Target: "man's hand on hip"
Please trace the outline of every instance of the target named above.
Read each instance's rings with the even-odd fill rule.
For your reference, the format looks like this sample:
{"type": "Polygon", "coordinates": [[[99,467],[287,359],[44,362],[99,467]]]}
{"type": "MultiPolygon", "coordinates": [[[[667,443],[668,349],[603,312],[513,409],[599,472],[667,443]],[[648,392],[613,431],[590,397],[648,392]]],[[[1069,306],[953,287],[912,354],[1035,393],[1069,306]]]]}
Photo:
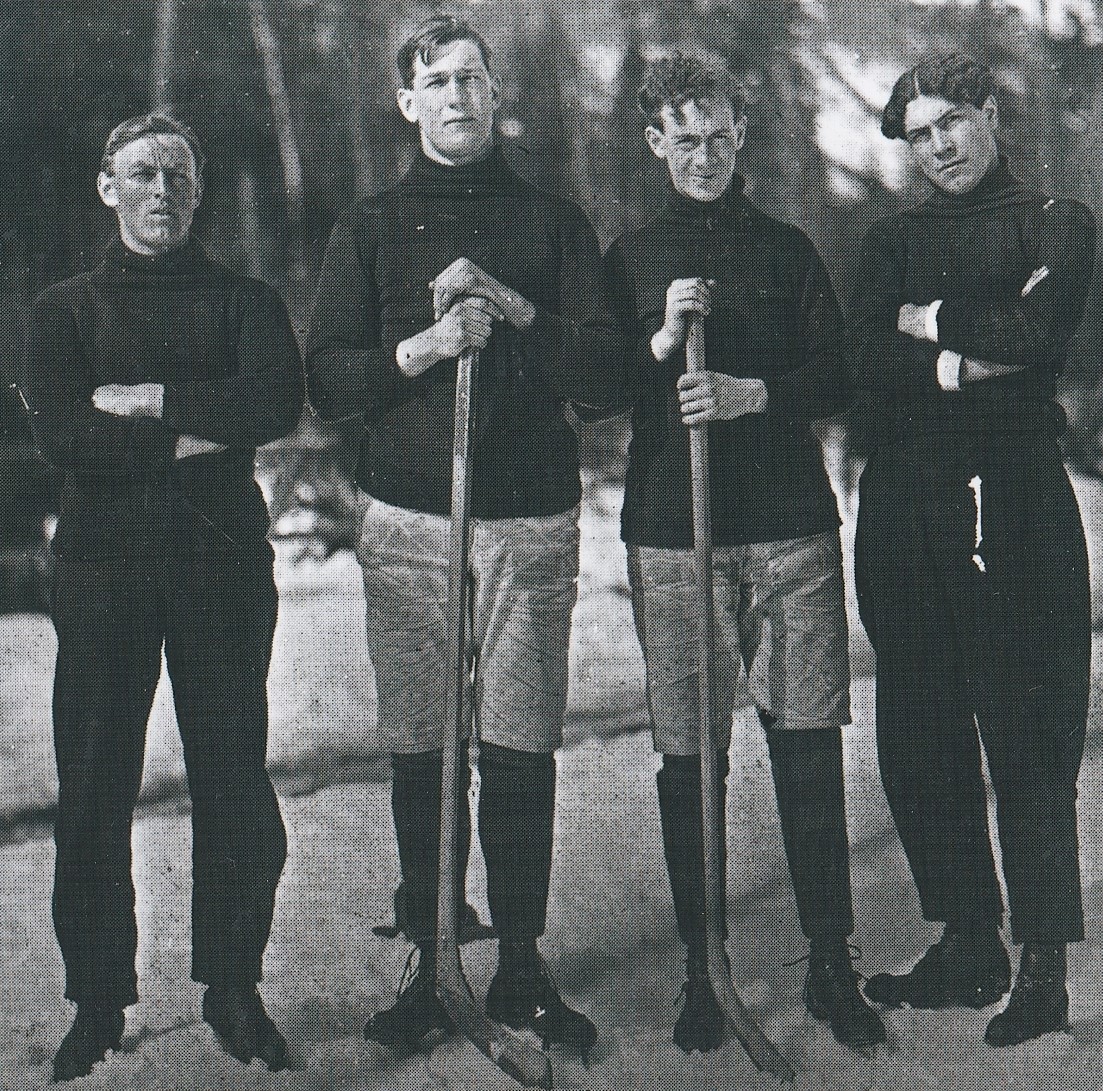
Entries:
{"type": "Polygon", "coordinates": [[[677,381],[678,393],[683,422],[688,426],[694,426],[718,420],[732,420],[743,415],[764,412],[767,401],[767,390],[762,380],[754,378],[741,378],[709,371],[682,374],[677,381]]]}
{"type": "Polygon", "coordinates": [[[121,417],[142,417],[160,420],[163,415],[164,385],[157,383],[139,383],[137,384],[105,384],[98,387],[93,391],[92,400],[94,407],[104,412],[121,417]]]}

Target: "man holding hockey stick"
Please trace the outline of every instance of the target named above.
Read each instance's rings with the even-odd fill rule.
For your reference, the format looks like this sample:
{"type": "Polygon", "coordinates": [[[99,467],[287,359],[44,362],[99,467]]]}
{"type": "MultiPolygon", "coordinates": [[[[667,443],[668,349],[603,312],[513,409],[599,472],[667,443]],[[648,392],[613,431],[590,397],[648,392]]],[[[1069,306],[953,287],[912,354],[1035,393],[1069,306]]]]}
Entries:
{"type": "Polygon", "coordinates": [[[687,983],[673,1039],[686,1051],[718,1047],[725,1021],[706,963],[698,675],[693,568],[689,429],[709,425],[716,645],[714,714],[720,789],[726,772],[736,681],[741,658],[768,742],[786,850],[803,930],[811,942],[804,997],[811,1013],[830,1022],[835,1038],[858,1050],[884,1040],[884,1026],[859,993],[846,940],[853,928],[843,787],[841,727],[849,721],[849,671],[837,509],[809,420],[838,412],[845,405],[839,314],[823,264],[802,232],[757,212],[744,198],[734,162],[747,130],[742,101],[726,78],[691,58],[676,56],[654,66],[639,96],[651,149],[669,168],[666,210],[614,244],[606,260],[628,333],[633,430],[622,522],[657,749],[664,757],[657,779],[664,842],[680,936],[687,947],[687,983]],[[703,318],[708,369],[685,375],[687,331],[694,319],[703,318]]]}
{"type": "Polygon", "coordinates": [[[861,250],[852,319],[853,363],[862,423],[873,450],[861,480],[855,564],[861,615],[877,653],[877,736],[883,785],[916,882],[925,919],[943,923],[943,933],[909,972],[879,974],[868,981],[865,994],[878,1003],[928,1008],[990,1005],[1010,986],[1010,962],[999,933],[1004,906],[991,848],[980,746],[983,742],[995,795],[1012,939],[1024,949],[1007,1008],[990,1019],[985,1038],[993,1047],[1010,1045],[1067,1026],[1066,945],[1085,936],[1078,857],[1076,798],[1089,695],[1090,603],[1085,538],[1057,441],[1065,419],[1053,397],[1067,342],[1080,322],[1093,266],[1095,222],[1083,204],[1028,191],[1010,173],[996,142],[998,112],[988,68],[958,54],[927,59],[900,77],[883,112],[882,132],[909,143],[915,163],[934,188],[926,202],[871,227],[861,250]]]}
{"type": "MultiPolygon", "coordinates": [[[[472,446],[471,638],[478,668],[473,693],[479,736],[479,835],[487,865],[489,910],[499,938],[499,963],[486,1004],[490,1018],[586,1053],[597,1035],[592,1023],[561,1000],[536,948],[544,927],[552,850],[556,748],[561,741],[570,621],[576,593],[580,485],[576,436],[562,413],[567,399],[598,406],[614,399],[619,385],[620,338],[607,304],[596,237],[576,206],[530,189],[507,168],[493,133],[498,91],[485,43],[473,29],[445,15],[422,26],[399,51],[399,109],[419,130],[420,150],[398,186],[353,208],[335,227],[324,262],[306,354],[313,403],[323,418],[364,417],[358,474],[366,508],[359,554],[365,577],[369,648],[376,671],[381,730],[393,754],[393,808],[405,896],[407,936],[418,948],[416,971],[405,975],[396,1004],[369,1019],[365,1035],[403,1053],[454,1027],[436,995],[435,947],[442,747],[448,669],[445,614],[456,360],[468,348],[482,351],[472,446]]],[[[462,875],[467,858],[463,808],[455,862],[462,875]]],[[[460,762],[460,798],[468,766],[460,762]]]]}

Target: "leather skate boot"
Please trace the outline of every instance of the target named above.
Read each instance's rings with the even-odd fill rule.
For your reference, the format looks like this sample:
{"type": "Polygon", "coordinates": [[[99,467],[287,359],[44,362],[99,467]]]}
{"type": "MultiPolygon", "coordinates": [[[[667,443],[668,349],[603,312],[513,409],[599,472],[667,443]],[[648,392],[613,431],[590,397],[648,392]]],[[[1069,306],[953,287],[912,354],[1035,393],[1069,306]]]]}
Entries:
{"type": "Polygon", "coordinates": [[[994,1047],[1011,1046],[1052,1031],[1069,1030],[1068,1015],[1069,1000],[1066,986],[1067,964],[1064,944],[1047,946],[1028,942],[1024,945],[1018,973],[1006,1007],[991,1019],[985,1032],[985,1040],[994,1047]]]}
{"type": "Polygon", "coordinates": [[[527,945],[517,951],[504,954],[489,989],[486,1007],[488,1018],[516,1029],[531,1028],[542,1041],[545,1049],[552,1043],[577,1051],[584,1065],[588,1065],[589,1054],[597,1040],[597,1029],[587,1016],[571,1008],[561,999],[543,961],[532,944],[531,950],[527,945]]]}
{"type": "Polygon", "coordinates": [[[858,987],[858,974],[854,971],[850,952],[844,939],[833,943],[812,944],[804,986],[804,998],[807,1009],[816,1019],[827,1021],[836,1040],[858,1052],[886,1041],[886,1031],[880,1016],[867,1004],[858,987]]]}
{"type": "Polygon", "coordinates": [[[81,1002],[78,1006],[74,1023],[60,1044],[55,1056],[53,1066],[53,1081],[58,1082],[70,1081],[88,1075],[96,1064],[105,1060],[107,1050],[117,1050],[121,1042],[125,1020],[124,1009],[81,1002]]]}
{"type": "Polygon", "coordinates": [[[999,1000],[1010,987],[1010,961],[995,925],[962,929],[947,924],[942,937],[928,949],[910,972],[903,974],[880,973],[868,979],[864,988],[865,996],[874,1003],[894,1007],[908,1005],[914,1008],[932,1009],[954,1007],[982,1008],[999,1000]]]}
{"type": "Polygon", "coordinates": [[[367,1022],[363,1033],[368,1040],[378,1042],[397,1056],[404,1057],[419,1051],[428,1052],[436,1045],[454,1033],[455,1027],[436,994],[435,957],[425,949],[415,948],[411,953],[399,983],[398,995],[394,1005],[375,1014],[367,1022]]]}
{"type": "Polygon", "coordinates": [[[688,1054],[695,1050],[706,1052],[720,1047],[723,1042],[725,1022],[725,1016],[717,1001],[708,973],[704,950],[691,949],[687,956],[687,978],[679,997],[685,1001],[674,1028],[673,1037],[674,1043],[688,1054]]]}
{"type": "Polygon", "coordinates": [[[203,1019],[210,1025],[223,1049],[230,1055],[247,1065],[259,1058],[271,1072],[287,1069],[287,1047],[285,1039],[268,1016],[255,986],[231,986],[211,985],[205,990],[202,1006],[203,1019]]]}

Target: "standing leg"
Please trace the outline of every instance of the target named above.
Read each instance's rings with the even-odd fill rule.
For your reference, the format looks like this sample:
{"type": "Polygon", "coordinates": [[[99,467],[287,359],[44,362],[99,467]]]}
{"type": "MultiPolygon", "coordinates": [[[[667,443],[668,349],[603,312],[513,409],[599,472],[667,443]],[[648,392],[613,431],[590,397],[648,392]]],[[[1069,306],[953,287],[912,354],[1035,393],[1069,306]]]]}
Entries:
{"type": "Polygon", "coordinates": [[[87,1073],[122,1036],[122,1009],[137,1001],[135,895],[131,871],[131,823],[142,774],[146,726],[160,669],[161,597],[159,562],[104,564],[60,558],[55,575],[52,615],[58,638],[53,704],[55,745],[59,782],[53,912],[56,932],[66,967],[66,996],[78,1004],[78,1020],[55,1059],[55,1078],[70,1079],[87,1073]]]}
{"type": "Polygon", "coordinates": [[[850,880],[843,769],[842,725],[850,721],[849,693],[848,632],[844,601],[841,548],[837,531],[750,547],[748,568],[759,618],[757,646],[749,648],[748,668],[751,689],[766,731],[784,846],[802,928],[811,946],[805,988],[806,1006],[815,1017],[828,1020],[835,1038],[857,1050],[885,1041],[884,1025],[860,995],[847,944],[854,925],[850,880]]]}
{"type": "Polygon", "coordinates": [[[499,966],[488,992],[487,1013],[490,1018],[514,1027],[529,1027],[546,1042],[555,1041],[587,1055],[596,1040],[596,1030],[588,1018],[562,1002],[538,952],[537,939],[544,933],[554,837],[555,749],[561,744],[567,689],[568,649],[578,570],[578,510],[574,509],[554,516],[480,521],[476,526],[472,554],[474,605],[473,639],[479,660],[476,696],[480,746],[479,832],[487,867],[488,896],[493,924],[499,935],[499,966]]]}
{"type": "Polygon", "coordinates": [[[211,548],[208,543],[172,556],[171,598],[165,644],[193,807],[192,977],[208,986],[204,999],[204,1017],[214,1027],[230,1053],[247,1063],[257,1055],[273,1070],[285,1067],[285,1042],[265,1014],[256,988],[272,922],[276,890],[286,856],[286,837],[277,799],[265,766],[268,720],[266,687],[277,607],[270,549],[265,544],[253,552],[211,548]]]}
{"type": "Polygon", "coordinates": [[[1077,779],[1084,743],[1090,681],[1090,599],[1086,549],[1074,495],[1055,447],[1028,449],[1004,458],[985,475],[985,525],[986,595],[977,602],[978,642],[983,641],[986,667],[978,718],[996,798],[997,817],[1013,942],[1024,945],[1019,972],[1006,1009],[992,1019],[985,1037],[994,1046],[1010,1045],[1068,1025],[1065,946],[1084,938],[1076,807],[1077,779]]]}
{"type": "MultiPolygon", "coordinates": [[[[365,514],[357,553],[364,576],[368,648],[375,672],[380,736],[392,755],[392,807],[400,863],[404,932],[415,947],[404,971],[395,1005],[375,1013],[367,1022],[364,1035],[402,1056],[455,1029],[436,995],[435,941],[440,834],[441,732],[445,719],[447,565],[449,522],[445,518],[394,507],[364,496],[365,514]]],[[[461,843],[470,843],[470,812],[464,822],[461,808],[461,843]]],[[[461,846],[460,856],[466,873],[466,853],[461,846]]]]}
{"type": "Polygon", "coordinates": [[[877,737],[880,769],[886,796],[917,886],[925,919],[945,922],[944,934],[908,975],[877,974],[866,984],[866,995],[880,1003],[932,1007],[989,1005],[1007,990],[1010,966],[997,930],[1002,919],[1002,901],[988,832],[987,803],[974,711],[971,649],[962,630],[958,602],[979,575],[972,561],[975,522],[968,470],[935,488],[895,461],[898,456],[889,452],[869,464],[862,480],[855,568],[862,616],[877,653],[877,737]]]}
{"type": "MultiPolygon", "coordinates": [[[[629,574],[636,626],[646,664],[646,690],[656,749],[664,756],[656,778],[664,850],[679,935],[686,948],[687,977],[682,992],[685,1001],[674,1028],[674,1043],[687,1052],[712,1050],[722,1045],[725,1019],[708,976],[705,913],[705,886],[700,751],[699,687],[694,608],[693,555],[690,551],[629,547],[629,574]]],[[[739,550],[713,550],[716,653],[714,711],[722,810],[739,658],[739,550]]]]}

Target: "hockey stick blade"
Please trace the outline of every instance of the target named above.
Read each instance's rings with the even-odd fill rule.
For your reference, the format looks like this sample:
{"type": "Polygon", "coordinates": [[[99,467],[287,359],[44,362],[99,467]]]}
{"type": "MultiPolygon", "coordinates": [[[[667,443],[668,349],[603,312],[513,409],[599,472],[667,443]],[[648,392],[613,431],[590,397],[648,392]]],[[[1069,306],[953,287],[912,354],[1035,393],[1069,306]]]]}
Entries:
{"type": "Polygon", "coordinates": [[[490,1020],[474,1001],[464,979],[457,982],[438,968],[438,995],[447,1013],[461,1033],[502,1071],[523,1086],[552,1090],[553,1084],[551,1063],[547,1055],[525,1035],[490,1020]]]}
{"type": "Polygon", "coordinates": [[[725,1018],[758,1071],[767,1071],[783,1082],[794,1083],[796,1074],[793,1068],[760,1028],[740,1000],[734,989],[729,972],[719,951],[710,950],[709,965],[709,979],[725,1018]]]}

